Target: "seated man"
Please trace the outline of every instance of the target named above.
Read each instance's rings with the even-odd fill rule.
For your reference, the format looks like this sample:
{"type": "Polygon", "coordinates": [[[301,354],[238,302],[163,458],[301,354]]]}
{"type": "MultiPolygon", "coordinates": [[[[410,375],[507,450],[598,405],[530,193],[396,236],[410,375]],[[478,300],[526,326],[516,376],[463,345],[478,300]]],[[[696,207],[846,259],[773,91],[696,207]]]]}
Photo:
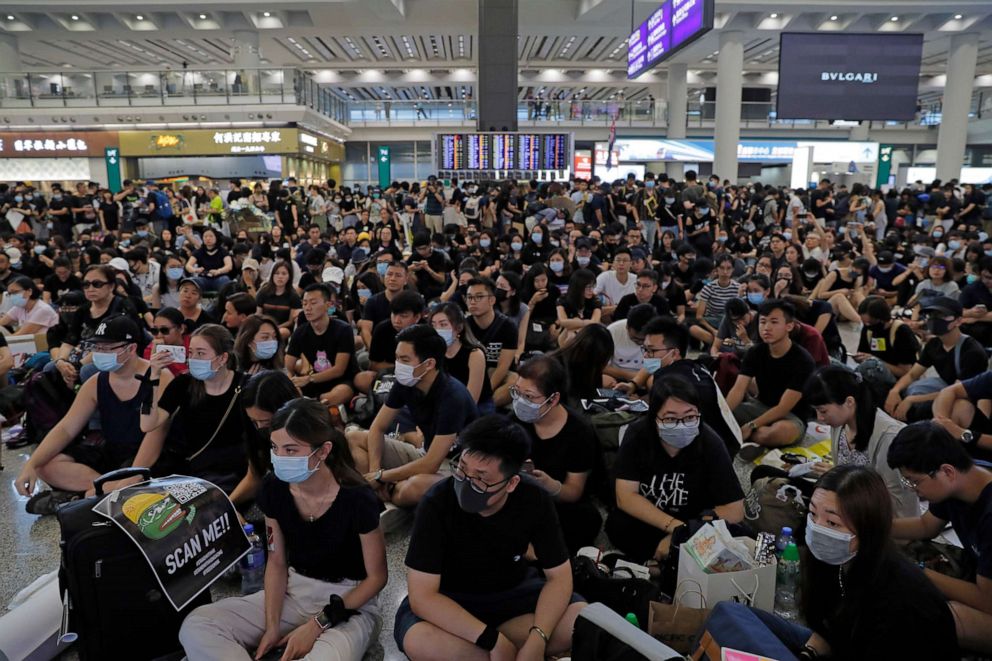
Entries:
{"type": "Polygon", "coordinates": [[[397,334],[407,327],[420,322],[424,311],[424,301],[422,296],[414,291],[408,290],[397,293],[389,303],[390,318],[379,322],[373,330],[369,352],[370,369],[359,373],[355,378],[355,389],[368,394],[380,372],[393,369],[397,334]]]}
{"type": "Polygon", "coordinates": [[[608,325],[608,329],[613,339],[614,348],[613,357],[603,373],[620,381],[631,381],[643,367],[643,356],[642,347],[644,340],[643,330],[656,315],[654,306],[648,304],[637,304],[629,311],[629,315],[608,325]]]}
{"type": "Polygon", "coordinates": [[[718,334],[718,328],[723,319],[726,304],[730,300],[739,296],[740,290],[740,285],[732,280],[734,269],[733,257],[725,254],[718,256],[715,260],[715,268],[717,279],[704,285],[697,295],[696,319],[690,330],[692,337],[706,345],[712,345],[718,334]]]}
{"type": "MultiPolygon", "coordinates": [[[[40,476],[53,490],[35,493],[26,505],[28,512],[34,514],[53,514],[59,504],[94,493],[93,480],[105,473],[124,467],[130,466],[145,436],[140,430],[140,408],[143,403],[152,401],[151,384],[135,378],[146,373],[150,363],[140,357],[140,345],[145,339],[137,323],[127,316],[119,315],[102,322],[90,340],[94,364],[99,371],[97,378],[88,379],[81,386],[68,412],[45,437],[22,468],[14,483],[19,494],[30,497],[40,476]],[[101,441],[97,443],[82,439],[73,444],[95,414],[99,416],[101,441]]],[[[172,378],[163,375],[162,389],[172,378]]],[[[162,435],[161,427],[148,435],[162,435]]]]}
{"type": "Polygon", "coordinates": [[[743,440],[771,447],[791,445],[802,439],[806,429],[807,409],[801,402],[805,382],[815,369],[815,363],[809,353],[798,344],[793,342],[790,336],[794,328],[794,308],[790,303],[775,299],[764,302],[758,309],[759,331],[763,343],[754,346],[745,354],[740,372],[734,385],[727,397],[727,402],[741,426],[743,440]],[[757,397],[752,397],[748,392],[753,383],[757,388],[757,397]]]}
{"type": "Polygon", "coordinates": [[[221,321],[222,325],[230,331],[233,336],[237,336],[241,326],[247,318],[256,313],[256,303],[253,297],[241,291],[230,296],[224,303],[224,313],[221,321]]]}
{"type": "Polygon", "coordinates": [[[932,405],[933,420],[962,442],[972,456],[986,461],[992,458],[992,372],[986,371],[965,381],[958,381],[940,391],[932,405]]]}
{"type": "Polygon", "coordinates": [[[986,256],[979,261],[978,270],[981,279],[964,287],[958,299],[964,309],[964,324],[961,328],[963,332],[973,337],[985,346],[992,346],[992,257],[986,256]]]}
{"type": "Polygon", "coordinates": [[[985,350],[975,339],[963,334],[961,328],[963,309],[959,302],[948,297],[939,297],[921,311],[927,316],[927,330],[933,335],[920,352],[918,360],[893,386],[884,404],[885,411],[898,420],[911,421],[931,418],[931,402],[945,386],[974,377],[986,370],[988,362],[985,350]],[[932,366],[938,376],[923,378],[924,373],[932,366]]]}
{"type": "Polygon", "coordinates": [[[380,488],[380,497],[400,507],[414,507],[433,484],[442,479],[458,433],[478,415],[476,405],[466,387],[444,371],[446,343],[432,327],[417,324],[405,329],[397,335],[395,374],[396,378],[385,403],[377,414],[369,431],[351,431],[348,436],[357,468],[374,487],[380,488]],[[385,439],[385,434],[392,431],[397,414],[405,406],[423,435],[423,447],[419,448],[394,438],[385,439]]]}
{"type": "Polygon", "coordinates": [[[308,323],[298,327],[290,339],[285,358],[285,366],[294,383],[305,396],[318,398],[329,407],[348,403],[354,395],[352,380],[357,372],[354,335],[350,326],[345,322],[328,316],[329,304],[333,295],[327,284],[313,284],[305,289],[302,302],[303,315],[308,323]]]}
{"type": "Polygon", "coordinates": [[[465,298],[469,315],[468,327],[485,352],[486,364],[494,394],[495,406],[508,406],[510,402],[509,387],[516,381],[516,374],[510,371],[514,363],[518,347],[518,330],[516,324],[508,317],[496,309],[496,285],[490,278],[478,277],[468,282],[465,298]]]}
{"type": "Polygon", "coordinates": [[[521,480],[519,473],[531,445],[524,431],[502,416],[490,415],[468,426],[461,434],[462,452],[451,476],[427,493],[418,511],[406,559],[409,593],[397,611],[393,635],[400,649],[413,661],[424,659],[541,659],[569,651],[575,619],[585,604],[572,590],[572,570],[551,497],[539,486],[521,480]],[[528,550],[532,548],[537,567],[527,560],[528,550]]]}
{"type": "Polygon", "coordinates": [[[620,300],[613,315],[614,321],[625,319],[633,307],[639,304],[650,304],[655,310],[657,315],[665,315],[670,314],[670,308],[668,300],[663,296],[659,294],[660,281],[658,272],[651,270],[643,270],[638,272],[634,292],[623,296],[620,300]]]}
{"type": "Polygon", "coordinates": [[[950,523],[962,543],[975,578],[971,580],[957,579],[926,568],[926,574],[947,598],[955,616],[959,644],[963,649],[992,652],[992,473],[975,465],[962,444],[943,428],[931,421],[922,421],[907,426],[895,437],[889,448],[887,458],[890,467],[899,470],[906,484],[915,489],[921,498],[930,502],[929,511],[917,517],[900,518],[893,520],[892,535],[897,540],[926,540],[934,538],[950,523]]]}
{"type": "Polygon", "coordinates": [[[900,320],[893,320],[890,306],[882,296],[868,296],[859,306],[858,311],[863,323],[857,351],[851,358],[859,364],[857,370],[871,385],[876,395],[884,395],[879,401],[883,401],[894,384],[914,366],[920,346],[915,334],[909,326],[900,320]]]}

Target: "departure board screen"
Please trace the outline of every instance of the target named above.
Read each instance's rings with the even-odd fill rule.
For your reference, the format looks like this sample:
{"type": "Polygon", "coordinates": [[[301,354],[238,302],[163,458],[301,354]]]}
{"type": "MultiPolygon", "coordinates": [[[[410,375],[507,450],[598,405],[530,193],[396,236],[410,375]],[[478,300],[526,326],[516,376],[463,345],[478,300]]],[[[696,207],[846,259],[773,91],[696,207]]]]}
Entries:
{"type": "Polygon", "coordinates": [[[570,134],[518,133],[470,133],[466,134],[439,134],[437,138],[438,158],[438,169],[461,171],[491,170],[556,171],[569,170],[571,166],[572,139],[570,134]]]}

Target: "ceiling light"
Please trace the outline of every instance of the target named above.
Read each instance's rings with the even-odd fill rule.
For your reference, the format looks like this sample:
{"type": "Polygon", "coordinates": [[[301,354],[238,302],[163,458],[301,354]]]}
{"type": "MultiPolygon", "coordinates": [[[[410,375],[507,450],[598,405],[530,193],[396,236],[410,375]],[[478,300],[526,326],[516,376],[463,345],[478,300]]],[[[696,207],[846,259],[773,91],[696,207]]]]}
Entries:
{"type": "Polygon", "coordinates": [[[900,19],[899,18],[898,16],[892,16],[889,21],[896,22],[900,19]]]}
{"type": "Polygon", "coordinates": [[[774,19],[778,18],[779,15],[776,13],[772,13],[771,15],[770,13],[770,18],[774,19]]]}
{"type": "Polygon", "coordinates": [[[144,20],[144,16],[142,15],[137,15],[136,18],[137,21],[142,21],[144,20]]]}
{"type": "Polygon", "coordinates": [[[7,15],[7,17],[6,17],[8,21],[12,21],[16,19],[15,18],[13,15],[7,15]]]}
{"type": "Polygon", "coordinates": [[[202,20],[206,20],[207,16],[204,14],[200,14],[199,17],[202,20]]]}
{"type": "Polygon", "coordinates": [[[963,17],[963,15],[961,14],[957,14],[953,16],[955,20],[961,20],[963,17]]]}
{"type": "Polygon", "coordinates": [[[838,16],[837,15],[834,15],[830,16],[830,18],[831,21],[836,21],[838,20],[838,16]]]}
{"type": "Polygon", "coordinates": [[[70,20],[77,21],[79,20],[79,16],[77,15],[72,15],[70,20]]]}
{"type": "Polygon", "coordinates": [[[263,13],[263,17],[269,17],[271,16],[271,12],[266,11],[264,12],[263,13]]]}

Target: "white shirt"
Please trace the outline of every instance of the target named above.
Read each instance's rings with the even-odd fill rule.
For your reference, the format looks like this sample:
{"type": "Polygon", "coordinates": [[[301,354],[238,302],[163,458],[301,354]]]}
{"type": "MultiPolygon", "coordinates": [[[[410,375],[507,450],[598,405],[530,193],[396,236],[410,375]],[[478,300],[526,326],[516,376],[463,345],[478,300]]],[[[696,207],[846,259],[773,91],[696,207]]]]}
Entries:
{"type": "Polygon", "coordinates": [[[37,332],[42,332],[46,331],[59,323],[59,314],[51,306],[39,300],[32,310],[28,312],[25,307],[12,306],[7,312],[10,317],[16,321],[19,328],[27,323],[40,325],[42,328],[37,332]]]}
{"type": "Polygon", "coordinates": [[[630,339],[627,330],[627,319],[612,322],[608,327],[614,343],[614,352],[611,365],[618,368],[638,372],[643,366],[643,355],[641,347],[630,339]]]}
{"type": "Polygon", "coordinates": [[[635,292],[637,278],[633,274],[628,272],[626,285],[618,281],[616,271],[611,270],[598,274],[594,291],[598,294],[605,294],[608,300],[607,305],[617,305],[623,296],[635,292]]]}

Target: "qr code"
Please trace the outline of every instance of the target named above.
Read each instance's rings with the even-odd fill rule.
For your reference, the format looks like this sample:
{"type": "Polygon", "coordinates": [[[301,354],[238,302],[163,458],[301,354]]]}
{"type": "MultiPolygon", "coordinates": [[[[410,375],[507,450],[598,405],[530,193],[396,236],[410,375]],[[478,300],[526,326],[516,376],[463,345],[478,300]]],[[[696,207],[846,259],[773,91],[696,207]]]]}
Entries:
{"type": "Polygon", "coordinates": [[[163,488],[180,504],[184,504],[192,500],[198,496],[206,492],[206,488],[197,482],[190,481],[168,485],[163,488]]]}

